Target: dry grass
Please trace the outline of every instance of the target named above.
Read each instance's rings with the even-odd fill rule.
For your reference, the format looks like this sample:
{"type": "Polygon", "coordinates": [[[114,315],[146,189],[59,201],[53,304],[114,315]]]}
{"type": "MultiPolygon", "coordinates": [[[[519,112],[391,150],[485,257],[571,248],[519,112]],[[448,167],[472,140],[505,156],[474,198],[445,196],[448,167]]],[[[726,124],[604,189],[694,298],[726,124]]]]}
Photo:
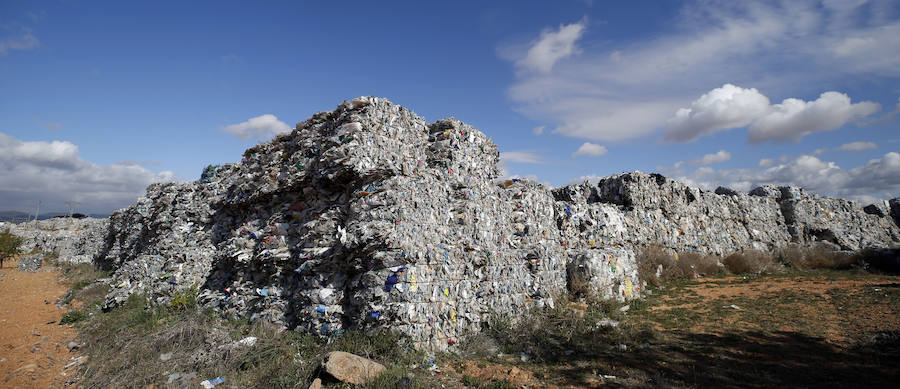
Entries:
{"type": "Polygon", "coordinates": [[[386,365],[387,371],[366,387],[393,388],[404,376],[412,388],[434,387],[434,377],[422,366],[423,354],[415,350],[408,339],[387,331],[351,331],[325,339],[304,333],[283,330],[267,323],[226,320],[213,312],[197,306],[195,296],[186,295],[176,304],[157,306],[150,304],[144,296],[134,294],[121,306],[108,312],[100,311],[106,288],[103,283],[94,282],[97,277],[106,276],[89,265],[77,265],[64,270],[72,286],[67,302],[77,299],[81,308],[66,314],[79,331],[79,338],[89,359],[80,372],[82,387],[169,387],[166,383],[171,374],[196,375],[190,382],[174,386],[198,387],[199,381],[220,376],[226,378],[229,387],[254,388],[306,388],[319,373],[319,363],[327,352],[340,350],[371,358],[386,365]],[[241,346],[238,341],[250,336],[258,338],[254,346],[241,346]]]}
{"type": "Polygon", "coordinates": [[[639,276],[651,286],[657,286],[667,281],[686,278],[694,278],[719,274],[723,273],[725,269],[720,263],[718,257],[714,255],[703,255],[692,252],[687,252],[678,254],[672,253],[660,245],[653,244],[646,247],[637,257],[637,261],[639,276]]]}
{"type": "Polygon", "coordinates": [[[830,245],[823,243],[818,243],[811,246],[805,246],[793,244],[777,249],[773,255],[780,262],[793,269],[800,270],[828,269],[839,270],[846,270],[854,267],[860,264],[859,256],[846,252],[837,251],[830,245]]]}
{"type": "Polygon", "coordinates": [[[722,261],[727,271],[733,274],[748,274],[775,273],[783,270],[783,267],[776,263],[775,259],[771,254],[756,250],[744,250],[746,251],[734,253],[726,257],[722,261]]]}

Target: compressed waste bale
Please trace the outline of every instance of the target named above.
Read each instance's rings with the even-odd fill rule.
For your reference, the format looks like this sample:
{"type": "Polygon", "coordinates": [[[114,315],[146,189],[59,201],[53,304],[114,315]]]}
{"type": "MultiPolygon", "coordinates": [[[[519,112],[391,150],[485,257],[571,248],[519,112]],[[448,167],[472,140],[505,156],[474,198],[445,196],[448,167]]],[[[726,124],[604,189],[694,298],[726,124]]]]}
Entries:
{"type": "Polygon", "coordinates": [[[895,198],[890,200],[889,199],[889,204],[890,214],[895,224],[900,228],[900,199],[895,198]]]}
{"type": "MultiPolygon", "coordinates": [[[[822,197],[806,193],[802,188],[784,186],[778,188],[777,199],[794,243],[810,244],[820,241],[830,242],[839,246],[843,250],[857,250],[866,248],[889,247],[900,244],[900,230],[888,217],[868,213],[858,202],[842,199],[822,197]]],[[[763,190],[754,190],[753,193],[771,196],[775,194],[771,187],[763,190]]]]}
{"type": "Polygon", "coordinates": [[[21,271],[31,272],[35,272],[40,269],[43,259],[43,255],[37,254],[39,255],[32,255],[20,257],[18,261],[18,270],[21,271]]]}
{"type": "Polygon", "coordinates": [[[565,291],[568,256],[556,224],[557,203],[546,186],[520,180],[500,180],[498,148],[481,132],[452,118],[429,124],[409,110],[378,98],[360,98],[340,105],[335,111],[317,113],[288,133],[246,151],[240,163],[207,167],[198,183],[152,185],[136,205],[114,213],[97,263],[115,270],[106,308],[120,304],[132,294],[141,290],[160,304],[196,285],[200,303],[230,316],[264,320],[326,336],[358,328],[389,327],[407,334],[424,350],[444,350],[497,313],[515,316],[534,306],[553,305],[553,295],[565,291]]]}
{"type": "Polygon", "coordinates": [[[736,194],[732,195],[720,195],[689,187],[660,175],[632,172],[603,178],[596,186],[584,184],[554,189],[555,198],[571,200],[559,203],[558,222],[564,236],[571,238],[566,247],[581,248],[602,244],[606,246],[643,247],[652,244],[662,245],[675,251],[694,251],[704,253],[725,254],[747,248],[769,250],[788,243],[790,238],[777,202],[773,199],[736,194]]]}
{"type": "Polygon", "coordinates": [[[24,239],[21,248],[23,252],[30,252],[37,250],[46,254],[55,253],[59,255],[58,262],[81,263],[90,262],[94,255],[99,252],[108,231],[108,220],[93,218],[54,218],[50,219],[33,221],[14,224],[8,222],[10,232],[24,239]]]}

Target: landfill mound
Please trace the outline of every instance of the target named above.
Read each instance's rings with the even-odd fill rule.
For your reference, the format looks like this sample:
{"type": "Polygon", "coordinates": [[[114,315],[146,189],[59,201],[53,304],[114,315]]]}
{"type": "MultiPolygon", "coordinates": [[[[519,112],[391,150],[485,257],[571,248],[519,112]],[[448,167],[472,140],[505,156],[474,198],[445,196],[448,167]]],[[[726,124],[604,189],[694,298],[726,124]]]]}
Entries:
{"type": "Polygon", "coordinates": [[[90,263],[103,246],[109,229],[108,219],[88,218],[53,218],[44,220],[38,220],[20,223],[0,223],[0,231],[8,229],[11,233],[22,238],[21,252],[27,253],[37,250],[47,253],[58,253],[60,261],[75,263],[90,263]]]}
{"type": "Polygon", "coordinates": [[[792,243],[830,242],[845,250],[896,246],[900,241],[898,200],[863,208],[855,202],[807,195],[798,188],[765,186],[744,195],[724,188],[711,192],[689,187],[660,175],[634,172],[607,177],[594,186],[588,183],[551,189],[529,181],[500,179],[498,148],[485,134],[452,118],[429,123],[409,110],[379,97],[362,97],[340,104],[335,111],[317,113],[290,132],[246,151],[240,163],[206,167],[199,182],[152,184],[134,206],[113,213],[108,220],[90,222],[90,233],[65,235],[81,243],[71,244],[39,234],[28,235],[48,247],[71,248],[114,273],[106,308],[122,304],[131,294],[142,293],[161,304],[195,288],[202,304],[232,317],[266,320],[287,327],[329,336],[349,329],[390,328],[408,335],[424,350],[443,351],[496,316],[514,318],[528,308],[554,304],[553,296],[585,287],[598,296],[623,300],[639,296],[644,284],[638,279],[635,252],[653,243],[675,252],[727,254],[748,249],[769,250],[792,243]]]}
{"type": "Polygon", "coordinates": [[[900,207],[890,208],[898,199],[891,200],[888,204],[875,204],[863,207],[855,201],[811,195],[796,187],[768,185],[754,189],[747,196],[721,187],[716,193],[687,186],[658,174],[631,172],[602,178],[596,185],[584,184],[557,188],[553,192],[561,207],[557,215],[562,237],[570,239],[569,248],[599,243],[604,246],[642,247],[652,244],[663,246],[673,251],[725,255],[747,249],[767,251],[792,243],[807,245],[817,242],[829,242],[840,250],[855,251],[860,249],[893,247],[900,244],[900,230],[895,222],[900,207]]]}
{"type": "MultiPolygon", "coordinates": [[[[556,202],[547,187],[515,179],[498,184],[498,149],[482,132],[451,118],[430,123],[406,109],[374,96],[344,103],[332,112],[322,112],[299,124],[294,131],[246,151],[240,164],[208,167],[198,183],[153,185],[136,205],[110,216],[111,232],[97,262],[116,270],[107,306],[121,304],[132,293],[145,292],[162,303],[190,286],[199,287],[200,303],[234,317],[260,318],[289,327],[326,335],[346,330],[379,326],[401,331],[429,350],[442,350],[458,341],[460,335],[477,330],[495,314],[515,316],[531,306],[553,305],[553,295],[566,291],[567,261],[584,253],[563,248],[555,221],[556,202]]],[[[605,272],[606,280],[597,283],[599,293],[620,298],[630,298],[638,284],[633,252],[611,259],[617,268],[605,272]]]]}

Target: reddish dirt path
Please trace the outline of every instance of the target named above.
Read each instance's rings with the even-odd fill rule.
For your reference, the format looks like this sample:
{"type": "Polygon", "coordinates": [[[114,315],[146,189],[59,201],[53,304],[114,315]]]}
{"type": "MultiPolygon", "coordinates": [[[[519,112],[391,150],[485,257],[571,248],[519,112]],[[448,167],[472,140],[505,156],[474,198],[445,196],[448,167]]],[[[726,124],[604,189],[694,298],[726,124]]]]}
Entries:
{"type": "Polygon", "coordinates": [[[78,332],[71,326],[61,326],[57,323],[66,311],[53,303],[67,292],[67,287],[59,283],[59,272],[52,268],[43,268],[35,273],[21,272],[17,270],[16,260],[6,260],[0,270],[0,388],[61,388],[67,380],[72,379],[77,373],[77,367],[73,366],[66,370],[63,368],[80,355],[67,349],[67,344],[75,338],[78,332]]]}

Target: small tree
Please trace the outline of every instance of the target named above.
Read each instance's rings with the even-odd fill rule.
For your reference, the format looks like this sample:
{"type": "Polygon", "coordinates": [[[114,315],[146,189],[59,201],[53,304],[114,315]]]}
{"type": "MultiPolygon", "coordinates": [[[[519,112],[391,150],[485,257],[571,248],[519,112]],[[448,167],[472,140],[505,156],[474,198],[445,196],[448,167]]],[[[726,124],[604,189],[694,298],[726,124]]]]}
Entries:
{"type": "Polygon", "coordinates": [[[12,234],[7,230],[0,233],[0,268],[2,268],[3,262],[5,259],[13,257],[15,255],[20,254],[20,247],[22,243],[22,238],[12,234]]]}

